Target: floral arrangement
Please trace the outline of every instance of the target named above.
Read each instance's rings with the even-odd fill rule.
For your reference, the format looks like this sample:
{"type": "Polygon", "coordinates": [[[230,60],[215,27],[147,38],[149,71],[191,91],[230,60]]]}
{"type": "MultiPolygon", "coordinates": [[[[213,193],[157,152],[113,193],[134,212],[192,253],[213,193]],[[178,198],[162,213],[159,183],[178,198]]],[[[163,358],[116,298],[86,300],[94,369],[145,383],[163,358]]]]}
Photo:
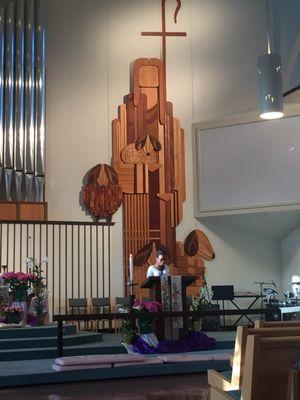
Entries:
{"type": "MultiPolygon", "coordinates": [[[[156,313],[154,312],[158,312],[162,310],[162,304],[156,301],[135,301],[133,308],[135,310],[151,312],[156,313]]],[[[139,317],[138,320],[139,327],[141,335],[142,334],[146,334],[151,333],[152,329],[152,320],[144,317],[139,317]]]]}
{"type": "Polygon", "coordinates": [[[32,286],[33,292],[35,295],[39,295],[43,293],[45,291],[46,287],[45,283],[44,282],[44,278],[42,275],[43,272],[42,267],[42,263],[44,263],[49,262],[47,258],[43,259],[39,264],[34,258],[28,258],[25,262],[27,267],[30,272],[29,276],[33,274],[34,278],[32,286]]]}
{"type": "Polygon", "coordinates": [[[21,319],[21,317],[23,310],[22,308],[14,306],[6,306],[8,307],[4,307],[3,312],[7,323],[19,323],[21,319]]]}
{"type": "Polygon", "coordinates": [[[201,311],[204,305],[210,304],[210,295],[208,291],[208,289],[205,285],[205,287],[201,287],[199,292],[199,296],[193,299],[193,301],[191,305],[193,310],[196,311],[201,311]]]}
{"type": "Polygon", "coordinates": [[[122,342],[123,342],[130,345],[135,336],[137,332],[137,328],[136,327],[135,322],[134,322],[130,320],[124,320],[126,319],[122,320],[121,327],[120,332],[121,330],[122,342]]]}
{"type": "Polygon", "coordinates": [[[2,273],[1,279],[2,277],[3,282],[9,286],[9,289],[12,294],[15,301],[22,301],[26,300],[27,293],[32,284],[36,281],[36,277],[33,273],[13,272],[7,272],[3,274],[2,273]]]}
{"type": "Polygon", "coordinates": [[[3,311],[4,311],[5,314],[21,314],[23,311],[23,309],[19,307],[13,306],[9,306],[5,307],[3,311]]]}
{"type": "Polygon", "coordinates": [[[161,311],[162,309],[162,304],[156,301],[135,301],[133,308],[140,311],[157,312],[161,311]]]}
{"type": "Polygon", "coordinates": [[[44,318],[48,313],[48,295],[42,269],[42,263],[49,261],[46,258],[39,263],[33,258],[28,258],[25,262],[28,273],[20,272],[5,272],[0,277],[3,284],[2,288],[4,288],[11,293],[12,299],[12,307],[6,307],[7,303],[3,300],[1,305],[1,314],[4,315],[4,320],[11,323],[13,318],[17,324],[21,318],[23,322],[33,325],[44,324],[44,318]],[[29,314],[27,312],[27,306],[26,302],[28,295],[33,295],[31,299],[29,314]],[[18,305],[21,307],[16,307],[18,305]]]}
{"type": "MultiPolygon", "coordinates": [[[[193,311],[201,311],[211,304],[209,290],[206,284],[205,286],[200,288],[198,297],[194,298],[191,304],[193,311]]],[[[193,317],[191,321],[192,325],[192,329],[195,331],[200,331],[202,328],[202,324],[203,318],[199,316],[197,317],[193,317]]]]}
{"type": "Polygon", "coordinates": [[[35,279],[32,284],[31,291],[34,296],[31,303],[30,310],[31,314],[38,319],[42,319],[44,317],[48,314],[48,294],[44,280],[42,266],[42,264],[48,262],[47,258],[43,259],[39,264],[34,258],[28,258],[26,261],[26,265],[31,274],[35,275],[35,279]]]}

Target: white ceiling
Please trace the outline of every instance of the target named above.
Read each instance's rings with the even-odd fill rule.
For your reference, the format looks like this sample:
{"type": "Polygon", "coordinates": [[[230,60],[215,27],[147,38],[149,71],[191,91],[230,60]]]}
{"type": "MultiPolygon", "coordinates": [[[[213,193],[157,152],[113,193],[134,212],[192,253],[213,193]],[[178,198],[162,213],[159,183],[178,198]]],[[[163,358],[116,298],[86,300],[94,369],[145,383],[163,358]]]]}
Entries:
{"type": "Polygon", "coordinates": [[[291,211],[273,212],[262,212],[242,214],[228,215],[209,217],[205,217],[199,218],[200,222],[208,226],[212,223],[218,223],[230,229],[236,229],[256,235],[262,235],[262,236],[277,240],[281,240],[300,226],[300,210],[289,210],[291,211]]]}

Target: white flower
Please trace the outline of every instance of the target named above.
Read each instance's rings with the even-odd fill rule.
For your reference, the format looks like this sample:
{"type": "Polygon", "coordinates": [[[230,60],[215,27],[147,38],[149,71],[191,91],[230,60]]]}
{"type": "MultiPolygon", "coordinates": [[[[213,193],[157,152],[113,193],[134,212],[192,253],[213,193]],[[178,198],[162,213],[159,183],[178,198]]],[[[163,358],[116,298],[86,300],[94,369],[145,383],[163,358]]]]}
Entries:
{"type": "Polygon", "coordinates": [[[33,289],[32,288],[28,288],[30,289],[27,289],[27,295],[31,295],[33,293],[33,289]]]}
{"type": "Polygon", "coordinates": [[[25,260],[25,264],[27,268],[33,268],[34,266],[34,259],[32,258],[28,258],[25,260]]]}

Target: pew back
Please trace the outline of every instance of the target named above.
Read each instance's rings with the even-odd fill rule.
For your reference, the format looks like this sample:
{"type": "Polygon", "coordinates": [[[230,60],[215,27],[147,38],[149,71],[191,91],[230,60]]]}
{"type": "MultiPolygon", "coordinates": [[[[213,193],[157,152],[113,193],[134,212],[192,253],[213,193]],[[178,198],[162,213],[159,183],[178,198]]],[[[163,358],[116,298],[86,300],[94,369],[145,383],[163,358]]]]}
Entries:
{"type": "Polygon", "coordinates": [[[288,388],[286,400],[299,400],[300,398],[300,371],[296,369],[293,368],[289,373],[288,386],[288,388]]]}
{"type": "Polygon", "coordinates": [[[248,336],[245,362],[244,377],[241,391],[226,392],[218,387],[211,387],[211,400],[231,400],[235,399],[246,400],[300,400],[300,372],[293,367],[295,363],[300,357],[300,336],[296,337],[262,337],[258,335],[248,336]]]}
{"type": "Polygon", "coordinates": [[[256,320],[255,323],[254,328],[265,328],[270,327],[268,328],[283,327],[300,327],[300,321],[294,321],[296,320],[290,321],[270,321],[256,320]]]}
{"type": "Polygon", "coordinates": [[[233,388],[240,388],[242,384],[244,363],[245,359],[247,339],[248,335],[259,335],[263,337],[269,337],[296,336],[300,335],[300,325],[298,326],[278,327],[256,328],[249,328],[242,326],[238,326],[237,331],[232,368],[232,374],[231,383],[233,388]]]}
{"type": "Polygon", "coordinates": [[[293,368],[300,356],[300,336],[278,337],[263,337],[259,335],[250,335],[247,339],[247,343],[242,388],[242,400],[264,400],[268,399],[277,400],[281,400],[285,399],[287,395],[289,376],[289,371],[293,368]]]}
{"type": "Polygon", "coordinates": [[[300,336],[300,326],[269,328],[248,328],[240,325],[237,330],[233,360],[232,365],[231,377],[225,376],[217,371],[213,370],[208,370],[208,383],[212,386],[214,386],[226,391],[240,389],[242,385],[244,364],[245,360],[247,337],[250,335],[259,335],[265,337],[296,336],[300,336]]]}

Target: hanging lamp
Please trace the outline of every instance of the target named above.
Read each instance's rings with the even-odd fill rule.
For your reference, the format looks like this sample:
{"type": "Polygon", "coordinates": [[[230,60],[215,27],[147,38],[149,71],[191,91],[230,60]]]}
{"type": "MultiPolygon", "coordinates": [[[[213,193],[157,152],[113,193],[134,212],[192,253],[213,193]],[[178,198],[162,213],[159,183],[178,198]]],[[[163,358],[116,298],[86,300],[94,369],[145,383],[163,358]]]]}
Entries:
{"type": "Polygon", "coordinates": [[[257,61],[259,85],[259,106],[260,118],[265,119],[275,119],[283,117],[283,98],[282,87],[281,64],[281,58],[280,54],[274,53],[272,52],[269,28],[268,8],[268,0],[266,0],[267,31],[268,41],[268,53],[260,56],[257,61]]]}

